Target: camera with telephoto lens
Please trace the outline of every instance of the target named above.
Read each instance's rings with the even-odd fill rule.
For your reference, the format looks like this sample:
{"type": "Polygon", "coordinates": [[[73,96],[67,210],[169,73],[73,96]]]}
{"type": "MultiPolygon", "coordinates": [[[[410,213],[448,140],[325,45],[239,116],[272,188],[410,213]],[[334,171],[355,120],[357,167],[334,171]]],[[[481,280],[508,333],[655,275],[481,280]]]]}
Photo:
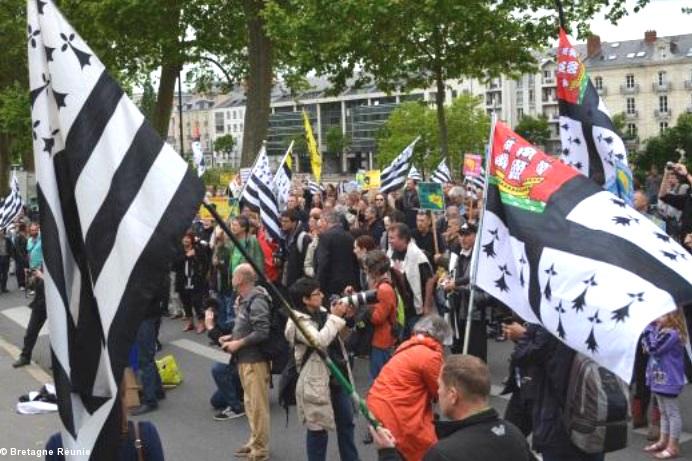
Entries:
{"type": "Polygon", "coordinates": [[[668,161],[665,166],[667,170],[671,170],[671,171],[675,169],[675,163],[670,161],[668,161]]]}
{"type": "Polygon", "coordinates": [[[346,296],[339,299],[339,302],[346,303],[355,306],[359,306],[376,303],[378,301],[377,296],[377,292],[376,288],[371,290],[363,291],[346,296]]]}

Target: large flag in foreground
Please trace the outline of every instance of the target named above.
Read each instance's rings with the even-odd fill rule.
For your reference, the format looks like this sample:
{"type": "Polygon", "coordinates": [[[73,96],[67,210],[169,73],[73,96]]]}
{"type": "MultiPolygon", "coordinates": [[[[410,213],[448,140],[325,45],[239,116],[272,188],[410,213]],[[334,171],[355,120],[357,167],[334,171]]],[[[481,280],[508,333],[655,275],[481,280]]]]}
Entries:
{"type": "Polygon", "coordinates": [[[21,212],[23,204],[17,178],[15,174],[12,174],[10,192],[7,197],[0,201],[0,230],[7,228],[19,214],[21,212]]]}
{"type": "Polygon", "coordinates": [[[287,150],[281,162],[273,179],[273,191],[274,191],[279,210],[283,210],[287,207],[287,202],[291,187],[291,183],[293,174],[292,165],[292,150],[294,142],[292,141],[287,150]]]}
{"type": "Polygon", "coordinates": [[[204,193],[201,183],[174,150],[163,142],[89,48],[62,16],[51,0],[29,1],[28,6],[28,48],[35,160],[44,257],[44,277],[54,376],[65,448],[81,453],[66,456],[71,460],[115,460],[120,439],[118,388],[139,323],[157,293],[183,233],[189,227],[204,193]]]}
{"type": "Polygon", "coordinates": [[[272,189],[273,179],[268,157],[266,151],[266,146],[263,145],[257,157],[256,162],[245,187],[241,200],[254,211],[260,213],[260,219],[266,230],[270,238],[275,241],[282,239],[282,233],[280,225],[280,216],[276,198],[272,189]]]}
{"type": "Polygon", "coordinates": [[[411,166],[411,159],[413,155],[413,150],[420,137],[418,137],[410,144],[381,172],[380,179],[380,192],[385,193],[392,192],[402,187],[406,181],[407,175],[411,166]]]}
{"type": "Polygon", "coordinates": [[[321,180],[322,162],[322,158],[316,142],[307,112],[303,110],[304,125],[306,136],[307,146],[310,158],[311,168],[313,175],[318,184],[321,180]]]}
{"type": "Polygon", "coordinates": [[[539,151],[502,124],[496,123],[489,166],[490,172],[483,226],[478,235],[480,246],[477,285],[502,301],[529,322],[539,323],[571,347],[591,357],[626,381],[630,381],[637,341],[645,326],[658,317],[675,309],[677,304],[692,301],[692,261],[687,252],[645,217],[628,206],[623,200],[604,190],[569,166],[539,151]]]}
{"type": "Polygon", "coordinates": [[[633,192],[632,174],[628,164],[625,145],[617,133],[606,106],[598,94],[587,73],[585,65],[580,61],[577,51],[571,45],[564,30],[560,29],[559,47],[557,53],[558,68],[557,73],[557,95],[559,103],[560,118],[559,123],[562,148],[561,159],[595,181],[604,188],[631,204],[633,192]]]}

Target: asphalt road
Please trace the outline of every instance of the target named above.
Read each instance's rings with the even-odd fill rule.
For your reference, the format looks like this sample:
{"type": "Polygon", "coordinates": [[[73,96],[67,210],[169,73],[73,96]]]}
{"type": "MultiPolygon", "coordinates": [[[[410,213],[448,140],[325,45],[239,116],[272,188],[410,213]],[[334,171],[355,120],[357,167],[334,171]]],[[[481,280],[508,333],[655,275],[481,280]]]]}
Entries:
{"type": "MultiPolygon", "coordinates": [[[[223,359],[223,353],[217,348],[209,347],[206,335],[198,335],[193,332],[182,333],[182,321],[164,318],[160,336],[164,348],[158,355],[173,354],[182,370],[185,380],[178,388],[168,391],[166,400],[162,401],[158,410],[143,417],[154,422],[159,429],[167,459],[175,461],[200,460],[233,460],[233,450],[246,441],[249,433],[246,418],[221,422],[215,421],[209,399],[215,387],[209,371],[215,358],[223,359]]],[[[12,276],[10,293],[0,295],[0,459],[4,458],[2,448],[40,448],[51,434],[59,429],[59,421],[56,414],[33,416],[18,415],[14,409],[18,395],[38,389],[43,381],[49,378],[49,354],[47,330],[39,339],[33,357],[37,365],[16,370],[10,367],[21,345],[29,313],[27,306],[29,300],[23,292],[17,290],[12,276]]],[[[291,461],[305,459],[305,431],[298,421],[293,407],[287,419],[285,412],[278,406],[275,393],[271,391],[271,459],[291,461]]],[[[512,344],[489,341],[489,360],[495,393],[506,373],[506,361],[512,344]]],[[[627,449],[607,455],[606,460],[629,461],[652,459],[640,451],[645,442],[643,435],[631,431],[631,444],[627,449]]],[[[357,445],[362,460],[376,460],[376,454],[372,445],[363,445],[360,441],[365,430],[364,418],[357,419],[357,445]]],[[[682,399],[682,411],[686,431],[692,432],[692,393],[688,386],[682,399]]],[[[354,369],[356,382],[361,392],[367,383],[367,362],[357,359],[354,369]]],[[[335,434],[330,434],[328,460],[339,460],[335,434]]],[[[504,411],[506,399],[493,396],[491,402],[499,411],[504,411]]],[[[683,459],[692,459],[692,442],[683,444],[683,459]]],[[[29,455],[11,457],[7,459],[38,459],[29,455]]]]}

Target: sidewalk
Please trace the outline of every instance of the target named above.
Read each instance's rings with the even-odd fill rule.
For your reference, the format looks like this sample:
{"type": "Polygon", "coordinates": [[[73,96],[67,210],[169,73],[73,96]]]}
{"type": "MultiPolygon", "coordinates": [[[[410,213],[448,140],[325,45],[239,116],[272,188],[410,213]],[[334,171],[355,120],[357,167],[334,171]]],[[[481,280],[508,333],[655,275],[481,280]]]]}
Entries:
{"type": "MultiPolygon", "coordinates": [[[[19,396],[34,390],[38,390],[46,381],[50,382],[50,376],[38,367],[34,365],[18,369],[12,368],[12,364],[19,352],[14,346],[6,342],[0,336],[0,455],[4,455],[3,447],[9,451],[13,448],[20,449],[42,449],[50,435],[58,431],[60,426],[58,412],[44,415],[21,415],[16,412],[16,404],[19,396]]],[[[34,456],[17,456],[11,457],[8,452],[7,458],[18,459],[44,459],[34,456]]]]}

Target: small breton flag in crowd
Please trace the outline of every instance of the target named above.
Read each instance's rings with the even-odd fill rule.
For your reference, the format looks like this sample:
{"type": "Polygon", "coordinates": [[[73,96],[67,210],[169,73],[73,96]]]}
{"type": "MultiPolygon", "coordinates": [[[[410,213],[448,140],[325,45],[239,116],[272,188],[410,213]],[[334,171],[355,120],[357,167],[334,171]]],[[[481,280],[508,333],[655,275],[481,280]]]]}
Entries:
{"type": "Polygon", "coordinates": [[[64,448],[87,454],[70,455],[66,459],[109,461],[116,459],[121,436],[118,390],[133,342],[148,305],[155,301],[184,232],[189,228],[203,196],[202,184],[187,164],[150,125],[87,45],[58,11],[52,0],[29,1],[28,6],[28,54],[31,116],[35,134],[33,144],[44,258],[43,268],[53,367],[64,448]]]}
{"type": "Polygon", "coordinates": [[[452,182],[452,176],[446,162],[446,159],[442,159],[442,160],[432,174],[431,178],[433,182],[443,184],[447,183],[452,182]]]}
{"type": "Polygon", "coordinates": [[[418,171],[416,167],[412,165],[410,168],[409,173],[408,171],[407,179],[412,179],[419,182],[423,181],[423,177],[421,173],[418,171]]]}
{"type": "Polygon", "coordinates": [[[391,192],[401,188],[404,184],[410,167],[414,147],[420,138],[420,135],[410,144],[381,172],[380,179],[380,191],[383,193],[391,192]]]}
{"type": "Polygon", "coordinates": [[[465,176],[463,182],[467,185],[471,185],[476,188],[482,190],[485,186],[485,171],[483,167],[481,167],[480,176],[475,176],[469,175],[465,176]]]}
{"type": "Polygon", "coordinates": [[[201,144],[200,140],[196,140],[191,143],[191,147],[193,155],[193,159],[196,167],[198,176],[201,177],[206,172],[206,167],[204,155],[201,144]]]}
{"type": "Polygon", "coordinates": [[[270,185],[274,182],[266,150],[266,146],[263,145],[257,159],[246,185],[241,200],[254,211],[260,213],[260,219],[267,233],[272,240],[277,241],[282,240],[282,233],[280,223],[280,218],[277,201],[270,185]]]}
{"type": "Polygon", "coordinates": [[[284,210],[286,207],[288,198],[290,191],[293,174],[292,167],[292,149],[295,142],[292,141],[287,150],[281,162],[273,179],[273,188],[278,206],[278,210],[284,210]]]}
{"type": "Polygon", "coordinates": [[[6,229],[21,212],[23,204],[19,188],[19,184],[16,176],[14,173],[11,180],[11,186],[10,193],[0,203],[0,230],[6,229]]]}
{"type": "Polygon", "coordinates": [[[316,182],[311,179],[308,179],[308,189],[312,195],[317,194],[323,191],[324,191],[324,187],[320,184],[316,182]]]}

